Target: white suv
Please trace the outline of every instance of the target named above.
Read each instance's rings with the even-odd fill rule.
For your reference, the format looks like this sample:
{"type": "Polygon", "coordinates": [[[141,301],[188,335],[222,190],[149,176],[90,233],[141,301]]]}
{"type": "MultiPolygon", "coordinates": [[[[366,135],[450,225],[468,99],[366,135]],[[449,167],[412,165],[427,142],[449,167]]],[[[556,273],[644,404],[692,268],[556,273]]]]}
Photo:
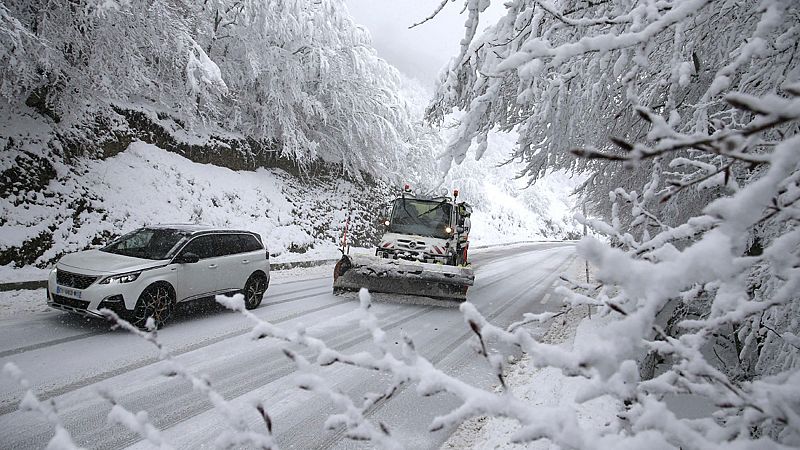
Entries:
{"type": "Polygon", "coordinates": [[[269,255],[259,235],[251,232],[182,224],[152,226],[138,229],[119,238],[99,250],[89,250],[67,255],[60,259],[50,274],[48,282],[48,305],[61,310],[98,317],[101,307],[113,310],[136,325],[143,326],[149,316],[153,318],[159,327],[170,317],[176,303],[227,293],[243,292],[247,309],[258,307],[269,284],[269,255]]]}

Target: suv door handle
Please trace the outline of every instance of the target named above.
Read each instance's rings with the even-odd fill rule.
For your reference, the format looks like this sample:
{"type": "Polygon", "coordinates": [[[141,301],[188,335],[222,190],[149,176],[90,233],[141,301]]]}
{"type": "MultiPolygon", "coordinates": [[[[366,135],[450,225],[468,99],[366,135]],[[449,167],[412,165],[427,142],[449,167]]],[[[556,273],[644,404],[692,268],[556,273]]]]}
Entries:
{"type": "Polygon", "coordinates": [[[245,260],[240,261],[243,263],[241,264],[247,264],[251,261],[245,259],[245,260]]]}
{"type": "Polygon", "coordinates": [[[208,267],[211,269],[213,269],[217,268],[217,264],[210,264],[208,267]]]}

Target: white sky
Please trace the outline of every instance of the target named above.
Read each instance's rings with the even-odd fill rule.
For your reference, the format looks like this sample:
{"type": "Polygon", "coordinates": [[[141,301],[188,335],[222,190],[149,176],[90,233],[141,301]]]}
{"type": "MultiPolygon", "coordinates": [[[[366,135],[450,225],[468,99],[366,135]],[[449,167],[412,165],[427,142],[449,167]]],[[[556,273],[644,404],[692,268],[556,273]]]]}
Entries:
{"type": "MultiPolygon", "coordinates": [[[[430,15],[439,4],[441,0],[345,0],[352,16],[369,30],[373,38],[373,44],[380,56],[409,76],[416,78],[427,87],[432,87],[440,70],[459,50],[459,42],[463,38],[466,13],[460,14],[463,7],[463,1],[450,2],[438,16],[424,24],[409,30],[409,26],[430,15]]],[[[505,11],[501,1],[495,0],[492,5],[481,18],[479,31],[494,23],[505,11]]]]}

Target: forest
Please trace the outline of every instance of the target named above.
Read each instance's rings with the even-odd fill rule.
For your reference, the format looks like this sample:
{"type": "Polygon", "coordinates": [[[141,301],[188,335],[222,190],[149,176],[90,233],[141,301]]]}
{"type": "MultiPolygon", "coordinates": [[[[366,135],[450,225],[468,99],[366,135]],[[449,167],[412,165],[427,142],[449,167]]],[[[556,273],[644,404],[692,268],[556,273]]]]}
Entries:
{"type": "MultiPolygon", "coordinates": [[[[516,169],[508,175],[531,188],[554,173],[573,175],[570,214],[590,232],[576,244],[576,254],[592,266],[592,278],[566,277],[556,291],[565,298],[561,311],[525,315],[509,327],[495,324],[468,301],[460,305],[465,331],[474,334],[478,354],[499,387],[490,391],[440,369],[417,351],[411,337],[391,349],[363,291],[360,295],[359,324],[372,338],[372,351],[349,353],[307,334],[282,328],[250,313],[236,297],[217,300],[252,321],[254,338],[281,341],[299,373],[298,387],[329,397],[338,410],[327,421],[373,447],[398,448],[403,440],[364,413],[408,384],[422,397],[447,393],[460,403],[420,432],[452,427],[477,415],[514,420],[513,443],[547,440],[559,449],[631,448],[732,449],[797,448],[800,442],[800,8],[794,0],[509,0],[496,24],[481,20],[491,0],[444,0],[431,6],[421,24],[454,9],[463,15],[465,26],[458,53],[451,57],[421,115],[400,73],[376,53],[368,30],[354,22],[343,0],[0,0],[0,130],[3,212],[9,216],[30,214],[13,208],[36,197],[54,176],[42,168],[47,160],[61,174],[80,159],[101,160],[120,154],[134,141],[144,141],[198,162],[235,169],[279,168],[308,181],[368,183],[376,196],[404,179],[433,190],[459,179],[465,185],[499,175],[498,165],[516,169]],[[494,344],[524,351],[534,368],[553,369],[579,384],[575,404],[609,398],[617,414],[601,428],[585,424],[569,406],[543,407],[521,400],[504,383],[508,358],[494,344]],[[590,344],[572,349],[540,341],[522,325],[556,323],[571,312],[587,310],[609,321],[590,344]],[[334,364],[383,373],[386,386],[364,400],[335,390],[319,372],[334,364]],[[697,399],[713,411],[702,418],[686,418],[670,409],[667,399],[679,395],[697,399]],[[498,135],[513,137],[508,155],[492,154],[498,135]]],[[[232,431],[217,443],[222,447],[273,445],[268,414],[266,434],[247,431],[227,402],[187,370],[174,371],[197,386],[225,416],[232,431]]],[[[558,217],[542,226],[560,237],[574,237],[580,227],[558,217]]],[[[155,445],[161,442],[142,422],[118,418],[155,445]]],[[[67,431],[54,419],[58,441],[71,449],[67,431]]],[[[132,328],[131,332],[156,343],[156,335],[132,328]]],[[[360,209],[366,218],[373,207],[362,198],[360,209]]],[[[14,367],[5,368],[12,377],[22,377],[14,367]]]]}

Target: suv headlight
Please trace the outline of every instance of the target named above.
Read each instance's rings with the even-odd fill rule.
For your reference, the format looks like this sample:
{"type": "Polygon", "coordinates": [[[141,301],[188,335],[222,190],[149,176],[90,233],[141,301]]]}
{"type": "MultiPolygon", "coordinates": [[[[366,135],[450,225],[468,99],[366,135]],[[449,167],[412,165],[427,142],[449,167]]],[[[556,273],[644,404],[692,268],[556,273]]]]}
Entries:
{"type": "Polygon", "coordinates": [[[141,271],[139,272],[128,273],[126,274],[114,275],[103,278],[99,283],[100,284],[128,283],[136,280],[141,273],[141,271]]]}

